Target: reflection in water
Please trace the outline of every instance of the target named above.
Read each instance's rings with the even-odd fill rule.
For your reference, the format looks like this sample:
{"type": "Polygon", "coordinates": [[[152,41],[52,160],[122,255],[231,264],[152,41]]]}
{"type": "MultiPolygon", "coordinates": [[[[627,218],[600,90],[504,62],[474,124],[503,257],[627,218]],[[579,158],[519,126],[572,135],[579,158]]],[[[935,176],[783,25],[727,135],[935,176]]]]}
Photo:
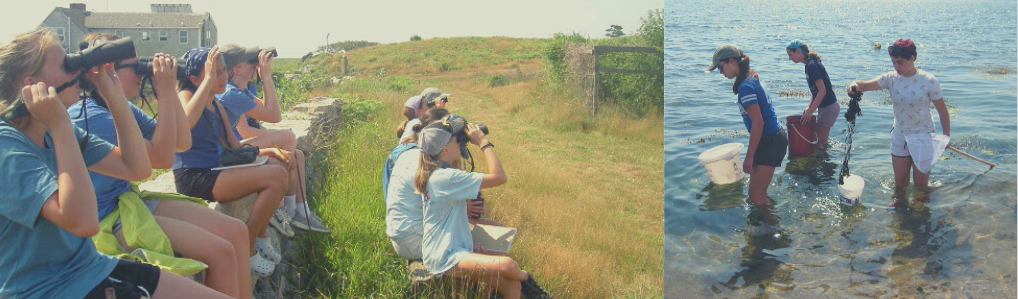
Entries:
{"type": "Polygon", "coordinates": [[[732,290],[750,287],[757,287],[763,289],[775,287],[785,290],[794,288],[793,281],[791,275],[794,268],[784,265],[782,259],[787,257],[792,251],[790,247],[792,240],[780,227],[777,217],[773,215],[773,209],[760,209],[753,205],[750,213],[747,217],[747,228],[743,233],[747,244],[742,249],[741,265],[743,269],[735,274],[727,281],[719,283],[732,290]]]}
{"type": "Polygon", "coordinates": [[[834,177],[838,164],[831,162],[831,156],[822,150],[809,155],[795,156],[789,156],[785,168],[786,173],[805,177],[808,182],[813,185],[819,185],[823,182],[829,180],[834,177]]]}
{"type": "Polygon", "coordinates": [[[734,183],[725,185],[717,185],[710,183],[700,191],[702,192],[695,195],[699,199],[706,196],[700,210],[703,211],[713,211],[726,209],[743,205],[747,197],[744,192],[744,188],[746,180],[741,180],[734,183]]]}
{"type": "Polygon", "coordinates": [[[938,250],[947,242],[944,238],[947,232],[953,230],[952,226],[946,218],[935,222],[931,221],[931,211],[927,205],[930,195],[924,192],[916,192],[914,200],[908,203],[908,195],[906,191],[895,192],[894,200],[904,204],[895,208],[890,229],[895,232],[895,240],[898,244],[894,249],[891,255],[891,261],[894,266],[887,275],[895,281],[889,285],[899,289],[902,295],[919,295],[930,279],[937,279],[943,268],[943,260],[934,257],[938,250]],[[925,275],[928,277],[914,277],[918,275],[925,275]]]}

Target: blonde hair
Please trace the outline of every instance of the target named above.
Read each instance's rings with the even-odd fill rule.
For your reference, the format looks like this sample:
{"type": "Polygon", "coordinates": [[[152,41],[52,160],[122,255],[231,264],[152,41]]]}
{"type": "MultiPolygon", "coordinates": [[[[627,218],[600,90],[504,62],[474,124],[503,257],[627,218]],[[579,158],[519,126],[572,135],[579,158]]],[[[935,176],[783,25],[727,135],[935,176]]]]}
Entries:
{"type": "Polygon", "coordinates": [[[57,36],[48,28],[40,28],[19,34],[9,43],[0,47],[0,111],[7,112],[21,101],[20,93],[23,86],[22,82],[25,77],[34,75],[40,72],[43,66],[46,49],[57,44],[57,36]]]}
{"type": "Polygon", "coordinates": [[[427,194],[427,184],[432,174],[439,166],[440,162],[436,156],[430,156],[422,151],[421,152],[419,167],[414,178],[415,193],[420,194],[427,194]]]}

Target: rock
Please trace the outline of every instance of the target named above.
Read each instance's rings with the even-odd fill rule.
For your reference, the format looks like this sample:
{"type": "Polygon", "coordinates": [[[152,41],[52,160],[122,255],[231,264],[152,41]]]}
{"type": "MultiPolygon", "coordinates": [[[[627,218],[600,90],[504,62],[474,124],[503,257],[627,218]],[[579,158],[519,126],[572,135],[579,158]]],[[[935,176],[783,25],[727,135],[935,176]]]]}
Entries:
{"type": "MultiPolygon", "coordinates": [[[[316,147],[314,137],[317,133],[331,133],[331,129],[336,126],[341,118],[341,101],[333,98],[316,97],[302,104],[294,106],[289,113],[284,114],[284,120],[278,123],[262,123],[268,129],[291,129],[298,138],[298,148],[302,149],[308,156],[316,147]]],[[[273,246],[283,255],[283,261],[279,263],[271,276],[259,280],[256,276],[252,276],[252,285],[255,298],[263,299],[272,298],[290,298],[298,296],[302,292],[289,285],[288,279],[296,279],[296,268],[292,266],[297,259],[299,248],[294,240],[287,238],[269,225],[268,234],[273,246]]],[[[233,202],[219,204],[211,203],[209,207],[219,212],[246,222],[257,196],[255,193],[233,202]]],[[[162,174],[151,180],[144,182],[139,186],[143,190],[171,193],[176,193],[176,188],[172,171],[162,174]]],[[[200,283],[204,273],[198,273],[187,277],[200,283]]]]}

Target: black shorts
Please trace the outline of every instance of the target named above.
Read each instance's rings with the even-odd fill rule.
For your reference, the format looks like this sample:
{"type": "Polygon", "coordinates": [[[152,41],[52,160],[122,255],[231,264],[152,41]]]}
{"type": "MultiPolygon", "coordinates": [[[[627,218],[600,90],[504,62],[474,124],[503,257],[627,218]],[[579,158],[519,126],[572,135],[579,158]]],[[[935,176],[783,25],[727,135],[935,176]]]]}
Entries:
{"type": "Polygon", "coordinates": [[[122,299],[133,299],[145,297],[150,298],[155,292],[161,274],[160,269],[152,265],[123,260],[118,260],[118,264],[108,276],[91,290],[84,298],[87,299],[104,299],[108,297],[106,293],[108,289],[115,293],[115,298],[122,299]]]}
{"type": "Polygon", "coordinates": [[[182,168],[174,170],[175,183],[177,192],[184,195],[201,198],[209,202],[214,202],[212,191],[215,184],[222,170],[212,170],[209,168],[182,168]]]}
{"type": "Polygon", "coordinates": [[[767,166],[780,167],[787,152],[788,141],[786,132],[782,129],[770,135],[761,137],[754,156],[753,166],[762,165],[767,166]]]}

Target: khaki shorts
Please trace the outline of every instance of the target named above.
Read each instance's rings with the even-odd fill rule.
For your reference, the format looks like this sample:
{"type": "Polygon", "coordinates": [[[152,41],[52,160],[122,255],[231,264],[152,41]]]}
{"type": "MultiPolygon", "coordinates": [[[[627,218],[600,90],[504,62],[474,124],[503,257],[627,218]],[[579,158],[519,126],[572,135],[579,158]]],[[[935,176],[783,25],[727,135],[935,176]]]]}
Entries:
{"type": "Polygon", "coordinates": [[[423,234],[412,234],[409,236],[398,239],[391,239],[394,248],[397,254],[407,260],[420,260],[423,258],[422,251],[422,246],[423,234]]]}

